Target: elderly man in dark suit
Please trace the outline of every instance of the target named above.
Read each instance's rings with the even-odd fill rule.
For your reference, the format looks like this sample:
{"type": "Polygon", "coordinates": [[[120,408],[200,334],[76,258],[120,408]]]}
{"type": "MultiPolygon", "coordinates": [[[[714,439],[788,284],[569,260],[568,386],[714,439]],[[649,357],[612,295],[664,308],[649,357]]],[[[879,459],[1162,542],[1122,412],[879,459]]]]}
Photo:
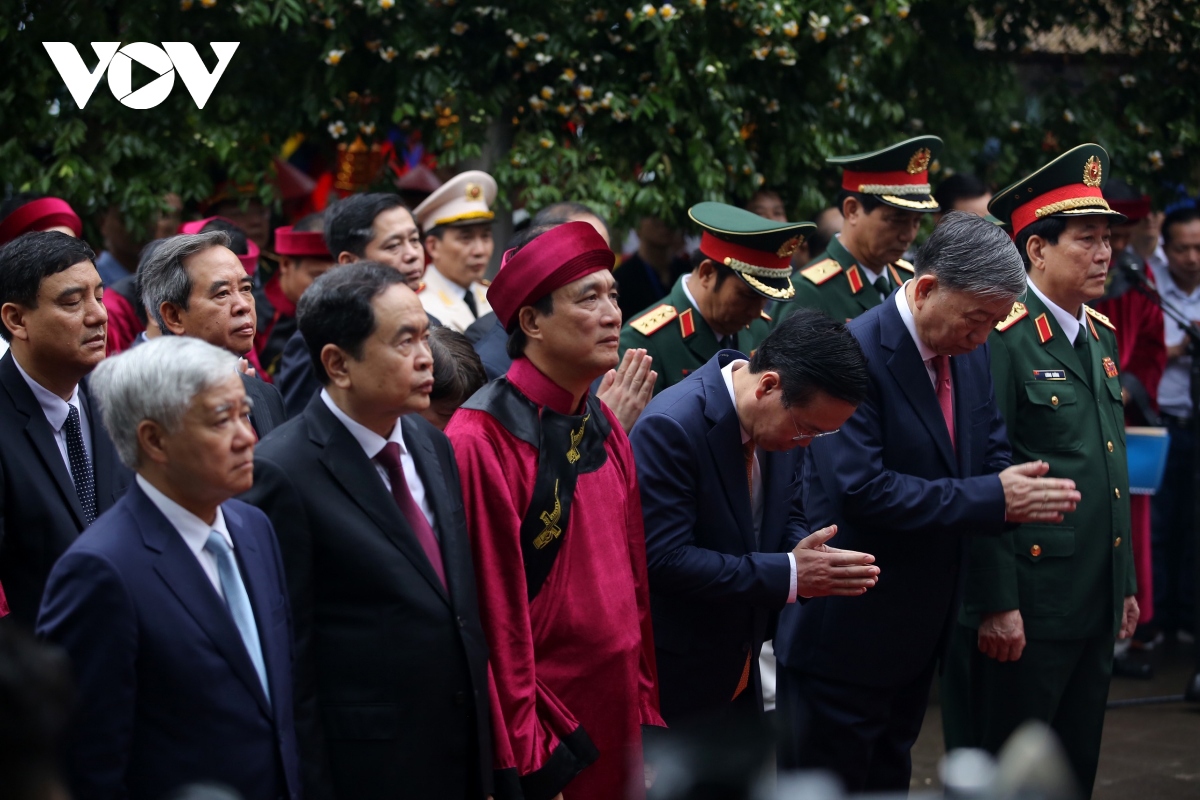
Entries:
{"type": "MultiPolygon", "coordinates": [[[[256,314],[252,281],[238,257],[229,247],[230,239],[226,232],[215,230],[204,233],[179,235],[163,240],[139,269],[143,303],[165,334],[195,337],[242,357],[253,350],[256,328],[256,314]]],[[[253,375],[242,372],[244,391],[252,401],[251,424],[260,440],[286,419],[279,389],[253,375]]]]}
{"type": "Polygon", "coordinates": [[[23,235],[0,249],[0,335],[11,347],[0,360],[0,585],[0,617],[6,592],[13,620],[32,631],[47,576],[55,561],[94,519],[113,505],[133,477],[120,463],[91,397],[85,377],[104,357],[107,314],[101,300],[102,282],[94,266],[94,254],[85,242],[59,232],[38,232],[23,235]]]}
{"type": "Polygon", "coordinates": [[[698,371],[653,399],[631,433],[646,528],[647,555],[663,718],[672,726],[741,710],[754,717],[764,709],[758,655],[780,609],[800,598],[831,594],[857,596],[876,583],[872,556],[825,547],[833,528],[810,534],[798,504],[798,465],[803,446],[837,431],[867,393],[867,371],[860,347],[844,328],[819,312],[804,311],[790,317],[767,337],[749,360],[736,351],[723,350],[698,371]]]}
{"type": "Polygon", "coordinates": [[[814,442],[805,455],[812,478],[805,486],[804,510],[813,524],[837,524],[840,546],[872,552],[883,574],[878,586],[861,598],[820,598],[783,610],[775,643],[779,663],[779,709],[794,734],[780,749],[781,766],[830,769],[840,776],[850,791],[907,791],[911,770],[910,749],[920,730],[934,671],[957,611],[964,540],[968,534],[998,535],[1009,521],[1056,521],[1080,499],[1071,480],[1042,478],[1049,465],[1038,462],[1009,466],[1012,457],[991,381],[987,336],[1026,288],[1023,262],[1006,234],[988,221],[962,212],[949,213],[920,250],[916,275],[884,302],[847,325],[867,356],[870,384],[867,397],[837,436],[814,442]]]}
{"type": "Polygon", "coordinates": [[[289,605],[281,558],[270,523],[260,511],[230,497],[252,485],[255,436],[247,419],[249,404],[232,354],[192,338],[165,336],[103,362],[93,375],[93,387],[121,459],[138,474],[128,492],[67,550],[51,572],[38,619],[38,634],[65,648],[73,664],[79,700],[66,758],[74,797],[158,800],[183,785],[206,780],[228,784],[248,800],[299,800],[299,765],[292,714],[292,657],[289,605]]]}
{"type": "Polygon", "coordinates": [[[338,268],[315,281],[298,304],[298,322],[323,388],[301,415],[285,423],[256,452],[255,487],[244,497],[268,513],[275,525],[286,564],[297,629],[297,714],[307,798],[481,800],[490,792],[492,771],[488,687],[488,651],[478,611],[475,580],[455,459],[447,438],[416,413],[428,406],[433,383],[428,317],[397,269],[366,261],[338,268]]]}

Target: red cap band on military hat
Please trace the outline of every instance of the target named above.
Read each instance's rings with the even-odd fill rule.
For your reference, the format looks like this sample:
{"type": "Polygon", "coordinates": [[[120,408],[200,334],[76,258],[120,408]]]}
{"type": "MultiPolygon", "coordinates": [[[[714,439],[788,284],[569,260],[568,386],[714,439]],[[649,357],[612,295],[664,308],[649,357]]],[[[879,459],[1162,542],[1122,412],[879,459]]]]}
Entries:
{"type": "Polygon", "coordinates": [[[1034,198],[1015,208],[1011,216],[1012,235],[1014,240],[1023,228],[1043,218],[1067,209],[1094,206],[1098,206],[1108,210],[1108,205],[1099,186],[1091,187],[1081,183],[1073,183],[1066,186],[1058,187],[1034,198]]]}
{"type": "Polygon", "coordinates": [[[1150,215],[1152,209],[1150,196],[1144,195],[1138,198],[1126,200],[1109,199],[1108,202],[1111,209],[1125,215],[1130,222],[1146,218],[1150,215]]]}
{"type": "MultiPolygon", "coordinates": [[[[257,266],[260,251],[256,243],[246,236],[247,248],[248,253],[244,255],[236,254],[248,274],[253,274],[257,266]]],[[[199,220],[182,223],[177,230],[178,234],[196,234],[202,232],[205,225],[214,220],[221,220],[237,227],[232,221],[220,216],[214,216],[199,220]]]]}
{"type": "Polygon", "coordinates": [[[71,228],[77,238],[82,234],[81,220],[66,201],[51,196],[26,203],[15,210],[0,223],[0,244],[4,244],[27,232],[42,231],[59,226],[65,226],[71,228]]]}
{"type": "Polygon", "coordinates": [[[294,231],[292,226],[286,226],[275,229],[275,252],[281,255],[300,257],[331,257],[322,232],[318,231],[294,231]]]}
{"type": "Polygon", "coordinates": [[[575,221],[562,224],[535,238],[513,255],[511,250],[505,253],[500,269],[487,291],[487,299],[501,324],[510,332],[516,325],[518,311],[560,288],[592,273],[614,268],[615,255],[592,225],[586,222],[575,221]]]}
{"type": "Polygon", "coordinates": [[[868,172],[849,170],[843,170],[842,188],[848,191],[856,192],[865,191],[860,187],[874,185],[915,185],[919,186],[928,184],[928,173],[926,169],[913,173],[903,170],[883,172],[868,172]]]}
{"type": "Polygon", "coordinates": [[[754,268],[754,274],[759,277],[790,277],[791,273],[790,255],[784,256],[747,247],[724,240],[704,230],[701,238],[700,249],[703,254],[720,263],[742,271],[731,262],[736,261],[754,268]],[[779,271],[777,276],[765,273],[779,271]]]}

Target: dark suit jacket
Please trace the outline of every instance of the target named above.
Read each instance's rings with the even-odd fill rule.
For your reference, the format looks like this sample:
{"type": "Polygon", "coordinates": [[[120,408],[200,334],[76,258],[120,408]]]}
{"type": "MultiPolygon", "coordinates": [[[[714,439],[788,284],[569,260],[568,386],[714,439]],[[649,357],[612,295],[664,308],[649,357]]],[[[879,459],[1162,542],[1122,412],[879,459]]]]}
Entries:
{"type": "Polygon", "coordinates": [[[448,595],[375,467],[346,427],[331,413],[318,394],[301,416],[286,423],[256,449],[255,486],[244,498],[266,511],[276,526],[295,612],[297,640],[297,721],[304,760],[306,799],[327,798],[482,798],[490,783],[492,757],[487,686],[487,647],[478,612],[475,583],[455,460],[447,438],[415,414],[403,418],[402,429],[433,508],[449,589],[448,595]]]}
{"type": "MultiPolygon", "coordinates": [[[[10,350],[0,360],[0,508],[0,582],[4,587],[14,620],[32,631],[47,577],[54,563],[86,527],[74,484],[41,406],[18,370],[10,350]]],[[[80,386],[80,405],[88,417],[92,441],[92,457],[98,512],[103,513],[119,499],[132,479],[132,473],[121,464],[88,391],[86,379],[80,386]]]]}
{"type": "Polygon", "coordinates": [[[669,725],[684,717],[729,706],[750,653],[752,682],[762,708],[757,658],[775,612],[784,607],[789,594],[791,569],[788,554],[808,532],[796,497],[799,448],[786,452],[759,454],[765,500],[759,542],[755,539],[739,420],[720,371],[724,365],[745,355],[725,349],[689,377],[654,397],[629,434],[636,458],[645,527],[653,620],[663,714],[669,725]]]}
{"type": "Polygon", "coordinates": [[[464,334],[480,358],[489,381],[506,374],[512,363],[507,351],[508,334],[498,320],[494,312],[489,312],[470,325],[464,334]]]}
{"type": "Polygon", "coordinates": [[[250,418],[251,424],[260,440],[264,438],[276,427],[284,422],[286,418],[282,396],[276,387],[258,378],[242,374],[242,380],[247,395],[254,403],[250,418]]]}
{"type": "Polygon", "coordinates": [[[215,780],[235,788],[247,800],[299,799],[299,765],[292,715],[291,642],[288,599],[279,551],[269,522],[261,512],[233,499],[221,505],[258,627],[271,695],[269,703],[232,616],[183,538],[135,482],[120,501],[73,544],[51,573],[38,621],[38,634],[64,647],[73,662],[79,704],[67,757],[71,787],[77,800],[115,799],[158,800],[182,784],[215,780]]]}
{"type": "Polygon", "coordinates": [[[996,473],[1008,466],[1011,458],[1005,427],[994,397],[987,344],[968,354],[951,358],[957,452],[952,446],[930,378],[892,298],[847,324],[867,357],[870,382],[869,395],[837,435],[815,440],[806,452],[805,512],[814,527],[838,524],[833,546],[875,554],[881,573],[877,585],[858,598],[817,598],[782,611],[774,648],[781,664],[826,678],[875,687],[896,687],[915,680],[939,653],[959,601],[963,537],[969,534],[998,534],[1004,529],[1005,497],[996,473]]]}
{"type": "Polygon", "coordinates": [[[313,397],[319,393],[321,386],[314,373],[310,353],[302,334],[298,329],[286,343],[280,361],[280,366],[275,378],[275,384],[282,395],[286,418],[290,419],[300,415],[313,397]]]}

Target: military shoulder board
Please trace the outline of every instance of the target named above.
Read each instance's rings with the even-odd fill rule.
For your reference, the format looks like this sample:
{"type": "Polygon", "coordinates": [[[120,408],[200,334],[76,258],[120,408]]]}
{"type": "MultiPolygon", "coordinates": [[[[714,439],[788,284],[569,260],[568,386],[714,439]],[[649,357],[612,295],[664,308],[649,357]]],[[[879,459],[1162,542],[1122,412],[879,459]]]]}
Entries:
{"type": "Polygon", "coordinates": [[[661,304],[629,322],[630,327],[642,334],[648,336],[656,332],[678,316],[678,311],[670,304],[661,304]]]}
{"type": "Polygon", "coordinates": [[[1027,307],[1019,301],[1014,303],[1009,315],[995,326],[995,329],[1002,332],[1011,328],[1014,324],[1028,315],[1027,307]]]}
{"type": "Polygon", "coordinates": [[[894,262],[894,266],[909,273],[914,273],[915,271],[914,265],[906,260],[902,259],[898,259],[894,262]]]}
{"type": "Polygon", "coordinates": [[[1104,326],[1115,332],[1115,326],[1107,316],[1095,310],[1089,306],[1085,305],[1084,308],[1088,315],[1104,326]]]}
{"type": "Polygon", "coordinates": [[[800,270],[800,274],[815,285],[820,285],[841,272],[843,267],[830,257],[810,266],[800,270]]]}

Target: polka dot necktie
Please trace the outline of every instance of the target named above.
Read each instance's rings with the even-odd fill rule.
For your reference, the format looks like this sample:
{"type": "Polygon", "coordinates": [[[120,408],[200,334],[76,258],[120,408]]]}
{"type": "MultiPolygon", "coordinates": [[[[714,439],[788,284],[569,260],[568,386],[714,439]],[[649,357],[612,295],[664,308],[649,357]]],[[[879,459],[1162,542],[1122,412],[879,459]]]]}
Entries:
{"type": "Polygon", "coordinates": [[[69,413],[64,427],[66,435],[67,451],[73,481],[86,525],[90,525],[97,518],[97,503],[93,470],[85,448],[82,436],[78,409],[73,405],[69,405],[69,413]]]}

